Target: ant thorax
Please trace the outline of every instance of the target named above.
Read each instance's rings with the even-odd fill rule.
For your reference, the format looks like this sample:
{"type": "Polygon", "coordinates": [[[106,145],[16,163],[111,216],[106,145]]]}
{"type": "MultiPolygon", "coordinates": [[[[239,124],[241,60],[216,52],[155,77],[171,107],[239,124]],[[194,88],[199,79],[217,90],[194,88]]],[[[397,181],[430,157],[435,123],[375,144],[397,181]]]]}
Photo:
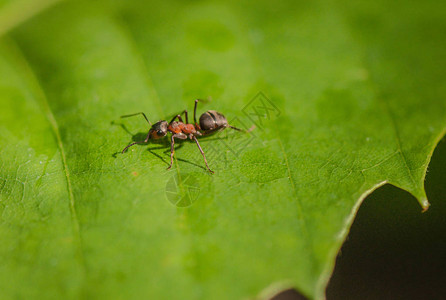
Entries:
{"type": "Polygon", "coordinates": [[[174,121],[169,125],[168,130],[171,132],[175,134],[179,133],[192,134],[196,133],[196,129],[195,129],[194,125],[190,124],[185,124],[182,122],[174,121]]]}
{"type": "Polygon", "coordinates": [[[177,133],[181,133],[182,132],[184,127],[185,127],[185,124],[181,122],[175,121],[174,121],[170,123],[168,127],[168,131],[169,131],[175,134],[177,133]]]}

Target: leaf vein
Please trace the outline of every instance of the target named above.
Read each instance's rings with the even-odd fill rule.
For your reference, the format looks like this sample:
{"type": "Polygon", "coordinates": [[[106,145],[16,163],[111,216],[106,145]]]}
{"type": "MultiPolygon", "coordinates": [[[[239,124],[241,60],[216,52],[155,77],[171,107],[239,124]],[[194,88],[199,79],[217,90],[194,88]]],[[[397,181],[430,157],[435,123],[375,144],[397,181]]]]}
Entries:
{"type": "Polygon", "coordinates": [[[61,156],[62,163],[67,184],[67,190],[69,201],[69,205],[73,235],[77,245],[77,255],[84,270],[86,270],[86,265],[83,253],[82,240],[80,232],[80,225],[75,206],[75,200],[66,157],[65,149],[62,141],[58,124],[52,111],[43,88],[28,61],[18,45],[12,41],[10,41],[17,54],[17,60],[21,63],[30,83],[32,84],[37,95],[37,101],[40,105],[49,123],[55,137],[61,156]]]}
{"type": "Polygon", "coordinates": [[[384,104],[385,110],[390,119],[396,139],[397,143],[398,150],[400,154],[405,167],[411,180],[413,185],[417,186],[416,182],[414,178],[411,170],[408,165],[406,156],[405,155],[402,149],[401,142],[401,140],[398,128],[394,117],[390,109],[389,105],[386,101],[382,101],[384,104]]]}

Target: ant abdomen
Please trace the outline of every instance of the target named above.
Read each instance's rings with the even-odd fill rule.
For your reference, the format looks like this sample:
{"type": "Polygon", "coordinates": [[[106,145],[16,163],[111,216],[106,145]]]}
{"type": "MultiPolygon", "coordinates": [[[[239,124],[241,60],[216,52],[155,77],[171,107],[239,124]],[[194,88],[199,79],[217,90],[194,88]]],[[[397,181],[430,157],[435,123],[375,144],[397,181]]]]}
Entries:
{"type": "Polygon", "coordinates": [[[215,131],[228,127],[228,122],[225,116],[222,114],[214,110],[209,110],[201,115],[199,121],[200,129],[203,131],[207,132],[207,133],[215,131]]]}

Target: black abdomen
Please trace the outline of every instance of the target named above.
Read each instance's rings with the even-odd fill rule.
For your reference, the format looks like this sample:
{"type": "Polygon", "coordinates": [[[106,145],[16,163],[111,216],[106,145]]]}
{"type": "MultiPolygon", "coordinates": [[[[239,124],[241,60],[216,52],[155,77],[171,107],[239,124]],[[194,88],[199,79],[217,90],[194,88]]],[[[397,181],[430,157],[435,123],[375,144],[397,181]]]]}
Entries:
{"type": "Polygon", "coordinates": [[[208,132],[210,132],[225,128],[229,125],[228,124],[227,120],[224,115],[214,110],[211,110],[206,112],[201,115],[199,121],[201,130],[208,132]]]}

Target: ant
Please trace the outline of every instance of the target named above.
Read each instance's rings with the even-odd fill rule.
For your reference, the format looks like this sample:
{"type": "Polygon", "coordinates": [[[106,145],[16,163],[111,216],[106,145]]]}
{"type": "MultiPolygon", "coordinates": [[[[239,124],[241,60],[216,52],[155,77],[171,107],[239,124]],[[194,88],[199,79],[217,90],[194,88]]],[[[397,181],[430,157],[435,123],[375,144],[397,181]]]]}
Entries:
{"type": "Polygon", "coordinates": [[[214,173],[209,167],[205,154],[200,145],[197,137],[211,134],[229,128],[243,132],[249,132],[242,129],[229,125],[226,117],[222,114],[214,110],[210,110],[202,114],[199,119],[199,123],[197,123],[196,116],[197,105],[200,100],[196,99],[194,107],[194,124],[190,124],[188,120],[188,113],[185,109],[183,113],[176,115],[169,123],[165,120],[161,120],[152,125],[152,124],[143,112],[120,116],[124,118],[140,115],[143,116],[150,126],[150,129],[145,140],[131,143],[122,150],[122,154],[130,147],[137,144],[147,143],[149,139],[159,139],[165,137],[169,131],[171,134],[171,161],[168,169],[172,168],[173,160],[175,139],[187,140],[186,139],[194,140],[203,157],[206,166],[210,173],[214,173]],[[186,122],[184,123],[181,115],[184,114],[186,122]]]}

